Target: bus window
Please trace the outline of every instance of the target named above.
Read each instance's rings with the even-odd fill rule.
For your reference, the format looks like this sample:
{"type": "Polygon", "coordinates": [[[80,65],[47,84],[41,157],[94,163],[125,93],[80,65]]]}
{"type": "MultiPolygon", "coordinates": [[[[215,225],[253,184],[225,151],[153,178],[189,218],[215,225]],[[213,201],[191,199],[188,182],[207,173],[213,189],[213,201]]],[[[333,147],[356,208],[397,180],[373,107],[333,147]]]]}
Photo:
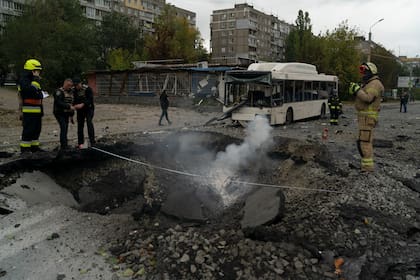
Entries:
{"type": "Polygon", "coordinates": [[[304,85],[303,81],[295,81],[295,96],[294,101],[297,102],[303,101],[304,89],[304,85]]]}
{"type": "Polygon", "coordinates": [[[272,98],[272,106],[280,106],[282,105],[284,101],[283,94],[283,81],[281,81],[273,87],[272,98]]]}
{"type": "Polygon", "coordinates": [[[302,91],[298,91],[295,93],[295,97],[294,101],[297,102],[303,101],[303,97],[304,93],[302,91]]]}
{"type": "Polygon", "coordinates": [[[285,83],[284,100],[284,102],[288,103],[293,101],[294,85],[294,81],[292,81],[286,80],[285,83]]]}
{"type": "Polygon", "coordinates": [[[249,93],[252,97],[253,102],[252,106],[265,106],[264,93],[265,92],[258,90],[254,90],[256,91],[249,91],[249,93]]]}
{"type": "Polygon", "coordinates": [[[304,84],[304,89],[305,91],[309,91],[313,90],[313,85],[312,81],[305,81],[304,84]]]}

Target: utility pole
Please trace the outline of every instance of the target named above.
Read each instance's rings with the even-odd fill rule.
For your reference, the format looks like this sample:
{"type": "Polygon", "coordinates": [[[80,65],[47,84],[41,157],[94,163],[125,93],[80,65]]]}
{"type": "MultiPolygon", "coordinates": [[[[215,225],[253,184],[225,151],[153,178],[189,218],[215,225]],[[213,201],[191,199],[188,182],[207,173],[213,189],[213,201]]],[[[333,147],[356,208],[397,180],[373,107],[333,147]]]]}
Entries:
{"type": "Polygon", "coordinates": [[[371,60],[372,44],[372,33],[371,31],[373,26],[374,26],[380,22],[384,20],[384,18],[382,18],[380,19],[371,25],[369,29],[368,40],[369,48],[367,62],[370,62],[371,60]]]}

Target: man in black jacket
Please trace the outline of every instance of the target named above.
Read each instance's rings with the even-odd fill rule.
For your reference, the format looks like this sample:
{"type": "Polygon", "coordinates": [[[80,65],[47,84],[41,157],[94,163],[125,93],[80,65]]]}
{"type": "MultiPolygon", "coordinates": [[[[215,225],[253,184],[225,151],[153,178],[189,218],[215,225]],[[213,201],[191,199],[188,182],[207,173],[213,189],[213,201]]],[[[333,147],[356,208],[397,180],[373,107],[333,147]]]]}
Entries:
{"type": "Polygon", "coordinates": [[[166,90],[163,90],[160,96],[160,104],[162,111],[159,121],[159,126],[161,126],[163,124],[161,123],[164,115],[169,125],[171,124],[171,122],[168,117],[168,112],[167,112],[169,105],[169,101],[166,92],[166,90]]]}
{"type": "Polygon", "coordinates": [[[56,119],[60,127],[60,140],[61,150],[64,150],[68,148],[68,141],[67,136],[68,130],[69,120],[74,114],[74,110],[77,109],[76,106],[73,106],[73,93],[72,91],[73,83],[71,79],[67,78],[64,82],[62,87],[56,90],[54,97],[54,107],[53,112],[56,119]]]}
{"type": "Polygon", "coordinates": [[[78,147],[83,149],[84,139],[84,124],[86,120],[86,122],[90,145],[95,145],[95,135],[93,121],[92,121],[94,114],[94,109],[93,90],[89,87],[87,85],[83,85],[80,78],[77,77],[73,79],[74,89],[74,103],[77,108],[77,119],[78,147]]]}

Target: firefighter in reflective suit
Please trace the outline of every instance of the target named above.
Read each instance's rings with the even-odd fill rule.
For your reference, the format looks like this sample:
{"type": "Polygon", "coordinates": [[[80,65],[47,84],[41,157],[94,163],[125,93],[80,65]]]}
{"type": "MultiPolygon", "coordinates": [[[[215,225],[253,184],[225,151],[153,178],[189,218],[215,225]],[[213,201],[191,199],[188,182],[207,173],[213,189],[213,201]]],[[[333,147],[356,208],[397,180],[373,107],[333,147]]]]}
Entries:
{"type": "Polygon", "coordinates": [[[355,107],[357,111],[359,131],[359,136],[357,141],[357,145],[361,158],[361,171],[374,172],[373,147],[373,130],[378,120],[378,115],[380,108],[381,97],[384,91],[384,87],[379,79],[376,65],[370,62],[362,64],[359,68],[362,79],[362,87],[356,83],[350,83],[349,93],[355,96],[355,107]]]}
{"type": "Polygon", "coordinates": [[[35,59],[28,59],[24,65],[24,72],[21,77],[18,84],[19,106],[23,128],[21,138],[20,148],[22,153],[41,151],[40,146],[39,138],[41,131],[42,120],[43,112],[43,107],[42,103],[43,95],[40,84],[40,73],[42,69],[41,63],[35,59]]]}
{"type": "Polygon", "coordinates": [[[328,100],[328,105],[330,112],[330,125],[338,125],[338,118],[342,111],[342,104],[338,96],[338,94],[336,90],[334,90],[332,94],[330,96],[328,100]]]}

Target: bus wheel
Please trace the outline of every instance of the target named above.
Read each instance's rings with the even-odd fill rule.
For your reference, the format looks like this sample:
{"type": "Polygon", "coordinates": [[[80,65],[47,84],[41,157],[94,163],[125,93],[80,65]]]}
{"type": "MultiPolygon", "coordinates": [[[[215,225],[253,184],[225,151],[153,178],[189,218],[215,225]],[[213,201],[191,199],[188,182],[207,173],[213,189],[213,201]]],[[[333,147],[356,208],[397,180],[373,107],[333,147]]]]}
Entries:
{"type": "Polygon", "coordinates": [[[322,104],[320,116],[320,119],[325,119],[326,117],[326,108],[325,104],[322,104]]]}
{"type": "Polygon", "coordinates": [[[293,121],[293,112],[291,108],[290,107],[287,111],[286,116],[286,120],[285,124],[290,125],[293,121]]]}

